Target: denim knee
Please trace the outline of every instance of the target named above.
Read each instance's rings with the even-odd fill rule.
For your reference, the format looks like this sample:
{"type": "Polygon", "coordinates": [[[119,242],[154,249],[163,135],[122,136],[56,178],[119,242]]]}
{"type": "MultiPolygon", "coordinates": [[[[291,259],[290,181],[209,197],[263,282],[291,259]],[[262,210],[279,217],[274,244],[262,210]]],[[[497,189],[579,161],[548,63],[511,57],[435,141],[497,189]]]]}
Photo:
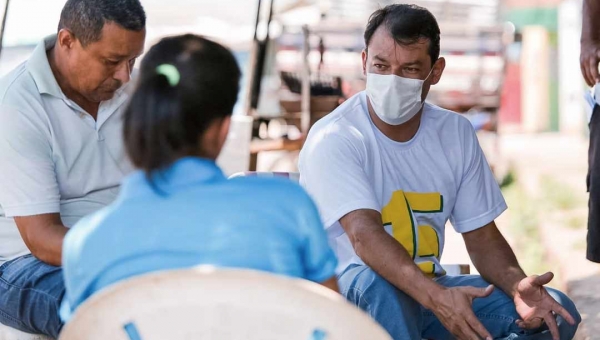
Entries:
{"type": "Polygon", "coordinates": [[[0,323],[30,333],[38,333],[57,337],[62,326],[58,313],[59,305],[65,290],[61,269],[41,262],[29,254],[3,264],[1,269],[0,278],[0,323]]]}
{"type": "Polygon", "coordinates": [[[422,307],[412,298],[398,289],[382,277],[366,266],[356,266],[349,270],[346,270],[339,278],[341,292],[349,301],[365,311],[374,319],[386,329],[394,339],[420,339],[423,320],[422,311],[422,307]]]}
{"type": "Polygon", "coordinates": [[[571,325],[565,320],[559,316],[557,316],[557,322],[559,330],[560,335],[560,339],[572,339],[577,331],[578,327],[581,322],[581,316],[572,300],[568,297],[562,292],[551,288],[547,288],[550,295],[572,316],[575,321],[575,325],[571,325]]]}

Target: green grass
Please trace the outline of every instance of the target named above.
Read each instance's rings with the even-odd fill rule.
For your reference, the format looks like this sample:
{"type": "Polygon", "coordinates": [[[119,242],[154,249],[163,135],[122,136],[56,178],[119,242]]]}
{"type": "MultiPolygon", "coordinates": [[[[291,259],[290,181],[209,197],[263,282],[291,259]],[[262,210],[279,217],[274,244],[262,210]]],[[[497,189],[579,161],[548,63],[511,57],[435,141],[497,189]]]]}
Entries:
{"type": "Polygon", "coordinates": [[[570,215],[566,220],[564,224],[564,226],[568,228],[573,230],[577,230],[585,228],[587,224],[587,220],[585,216],[583,215],[570,215]]]}
{"type": "Polygon", "coordinates": [[[504,196],[510,208],[510,219],[508,232],[512,235],[510,238],[514,241],[513,248],[522,267],[526,273],[533,274],[541,274],[552,269],[546,259],[546,254],[542,242],[540,233],[538,227],[540,214],[539,207],[535,202],[516,181],[503,189],[504,196]]]}
{"type": "MultiPolygon", "coordinates": [[[[579,192],[567,184],[555,178],[547,176],[540,178],[538,194],[532,194],[526,191],[522,185],[516,179],[514,173],[510,172],[501,182],[504,195],[509,207],[509,226],[505,231],[510,234],[510,238],[513,242],[513,249],[523,269],[529,274],[541,274],[552,270],[555,274],[554,284],[560,282],[559,265],[549,260],[544,246],[539,228],[543,221],[550,221],[553,227],[563,228],[573,230],[580,230],[586,227],[586,216],[582,207],[586,207],[586,194],[579,192]]],[[[571,246],[573,250],[580,250],[585,248],[585,239],[571,246]]]]}
{"type": "Polygon", "coordinates": [[[587,246],[587,242],[586,239],[582,239],[572,244],[572,249],[575,250],[585,250],[587,246]]]}
{"type": "Polygon", "coordinates": [[[546,207],[553,210],[557,209],[560,210],[571,210],[585,205],[585,201],[582,196],[571,187],[564,183],[562,183],[551,177],[545,176],[540,179],[541,195],[540,200],[545,203],[546,207]]]}
{"type": "Polygon", "coordinates": [[[499,183],[499,185],[501,189],[506,188],[512,185],[515,181],[515,174],[513,169],[509,169],[509,170],[499,183]]]}

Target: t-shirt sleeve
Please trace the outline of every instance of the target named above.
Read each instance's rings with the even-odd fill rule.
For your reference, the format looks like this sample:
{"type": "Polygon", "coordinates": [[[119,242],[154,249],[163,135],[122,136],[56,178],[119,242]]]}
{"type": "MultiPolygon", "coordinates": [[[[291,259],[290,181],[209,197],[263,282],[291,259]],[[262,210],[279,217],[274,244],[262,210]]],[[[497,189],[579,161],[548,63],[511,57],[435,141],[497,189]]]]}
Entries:
{"type": "Polygon", "coordinates": [[[304,186],[315,201],[322,216],[325,228],[329,228],[345,215],[353,211],[361,209],[368,209],[380,211],[380,207],[372,188],[370,181],[363,168],[363,161],[364,157],[354,143],[342,134],[338,133],[331,134],[320,132],[315,135],[310,136],[301,153],[299,162],[300,178],[300,183],[304,186]]]}
{"type": "Polygon", "coordinates": [[[470,124],[465,124],[463,131],[464,168],[456,200],[456,202],[451,214],[450,221],[457,232],[464,233],[475,230],[484,226],[493,221],[508,208],[496,180],[492,173],[481,148],[474,130],[470,124]]]}
{"type": "Polygon", "coordinates": [[[327,236],[322,224],[317,208],[307,194],[302,189],[302,194],[303,198],[299,199],[303,206],[301,215],[299,215],[299,225],[303,226],[304,234],[304,244],[302,256],[305,267],[305,278],[312,281],[321,283],[329,279],[335,275],[335,270],[337,266],[337,259],[328,242],[327,236]]]}
{"type": "Polygon", "coordinates": [[[60,211],[60,196],[52,154],[52,147],[48,129],[40,119],[33,114],[26,114],[10,107],[0,106],[0,203],[7,217],[22,216],[28,216],[47,213],[56,213],[60,211]]]}

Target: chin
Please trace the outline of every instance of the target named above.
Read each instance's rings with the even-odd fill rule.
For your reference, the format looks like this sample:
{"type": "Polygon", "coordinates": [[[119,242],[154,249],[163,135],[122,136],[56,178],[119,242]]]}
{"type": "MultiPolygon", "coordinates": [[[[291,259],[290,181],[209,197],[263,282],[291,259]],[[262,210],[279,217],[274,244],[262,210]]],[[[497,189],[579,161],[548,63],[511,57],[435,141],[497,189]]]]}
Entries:
{"type": "Polygon", "coordinates": [[[113,98],[114,97],[116,92],[102,92],[104,93],[97,94],[92,97],[94,102],[98,102],[107,101],[113,98]]]}

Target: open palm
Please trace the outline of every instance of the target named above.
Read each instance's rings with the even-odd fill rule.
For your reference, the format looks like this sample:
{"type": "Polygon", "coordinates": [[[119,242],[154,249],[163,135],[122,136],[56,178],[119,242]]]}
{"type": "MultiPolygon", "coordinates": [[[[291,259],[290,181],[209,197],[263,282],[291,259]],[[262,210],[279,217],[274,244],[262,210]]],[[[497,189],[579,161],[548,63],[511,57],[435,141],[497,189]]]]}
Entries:
{"type": "Polygon", "coordinates": [[[561,315],[569,324],[575,324],[573,317],[548,293],[544,286],[553,279],[554,275],[551,271],[540,276],[535,275],[525,278],[518,284],[517,291],[514,298],[516,309],[522,319],[517,321],[517,325],[522,328],[529,329],[538,329],[545,321],[550,331],[554,340],[559,340],[559,335],[558,328],[555,317],[555,314],[561,315]]]}

